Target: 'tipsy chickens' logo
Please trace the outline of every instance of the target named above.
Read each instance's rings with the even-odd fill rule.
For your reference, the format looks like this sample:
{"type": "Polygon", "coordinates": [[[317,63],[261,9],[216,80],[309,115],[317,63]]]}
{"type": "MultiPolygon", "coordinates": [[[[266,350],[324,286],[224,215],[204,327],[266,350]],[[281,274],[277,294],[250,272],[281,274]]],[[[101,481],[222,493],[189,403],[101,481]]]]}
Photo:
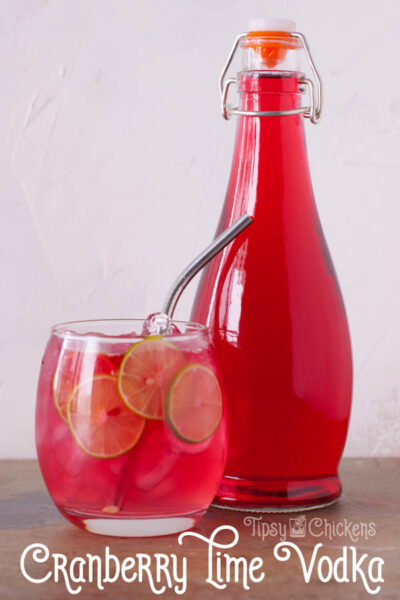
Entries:
{"type": "Polygon", "coordinates": [[[289,519],[290,536],[294,538],[305,537],[306,533],[306,519],[305,515],[301,515],[294,518],[289,519]]]}

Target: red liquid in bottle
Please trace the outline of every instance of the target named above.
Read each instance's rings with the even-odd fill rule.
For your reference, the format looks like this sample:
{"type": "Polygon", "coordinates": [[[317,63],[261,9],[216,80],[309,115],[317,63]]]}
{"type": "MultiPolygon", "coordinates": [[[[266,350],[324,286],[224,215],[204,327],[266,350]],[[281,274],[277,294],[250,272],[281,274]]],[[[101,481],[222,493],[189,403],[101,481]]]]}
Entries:
{"type": "MultiPolygon", "coordinates": [[[[224,380],[229,414],[229,445],[227,466],[216,499],[218,503],[232,508],[291,509],[325,505],[335,500],[341,493],[341,483],[337,473],[346,438],[351,404],[352,366],[349,333],[341,294],[315,206],[305,145],[302,114],[269,117],[243,116],[239,117],[231,175],[217,234],[247,212],[255,221],[222,253],[213,260],[203,274],[193,308],[192,319],[210,326],[224,380]]],[[[300,107],[298,74],[293,72],[250,71],[241,74],[241,108],[248,111],[291,110],[300,107]]]]}

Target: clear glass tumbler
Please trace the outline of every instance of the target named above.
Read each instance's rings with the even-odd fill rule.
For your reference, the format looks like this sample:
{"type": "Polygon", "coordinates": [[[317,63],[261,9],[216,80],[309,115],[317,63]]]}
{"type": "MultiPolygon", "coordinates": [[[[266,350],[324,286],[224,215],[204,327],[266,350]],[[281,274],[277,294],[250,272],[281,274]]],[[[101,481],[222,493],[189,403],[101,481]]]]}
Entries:
{"type": "Polygon", "coordinates": [[[190,528],[204,513],[215,495],[225,465],[227,444],[226,415],[222,388],[207,327],[192,323],[172,322],[172,334],[148,336],[144,320],[104,320],[66,323],[54,326],[44,354],[38,388],[36,419],[36,444],[41,471],[51,497],[62,514],[77,526],[93,533],[130,537],[172,534],[190,528]]]}

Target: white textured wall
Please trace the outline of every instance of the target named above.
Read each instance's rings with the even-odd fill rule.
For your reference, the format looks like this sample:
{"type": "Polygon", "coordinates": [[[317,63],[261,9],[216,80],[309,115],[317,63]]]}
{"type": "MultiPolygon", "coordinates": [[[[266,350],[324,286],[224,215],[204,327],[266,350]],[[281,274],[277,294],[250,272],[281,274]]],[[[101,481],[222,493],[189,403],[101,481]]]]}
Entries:
{"type": "MultiPolygon", "coordinates": [[[[322,123],[316,127],[307,123],[308,146],[316,196],[322,221],[339,275],[351,325],[355,368],[354,408],[347,452],[353,455],[399,454],[400,262],[399,203],[400,125],[399,42],[400,10],[398,0],[330,0],[244,1],[236,0],[152,0],[0,0],[0,182],[1,198],[0,457],[34,456],[33,420],[37,377],[49,325],[58,321],[86,318],[144,315],[157,309],[173,277],[213,235],[227,182],[235,125],[220,118],[217,77],[236,33],[246,28],[248,15],[293,17],[306,36],[325,82],[325,103],[322,123]]],[[[188,317],[194,285],[182,299],[177,316],[188,317]]]]}

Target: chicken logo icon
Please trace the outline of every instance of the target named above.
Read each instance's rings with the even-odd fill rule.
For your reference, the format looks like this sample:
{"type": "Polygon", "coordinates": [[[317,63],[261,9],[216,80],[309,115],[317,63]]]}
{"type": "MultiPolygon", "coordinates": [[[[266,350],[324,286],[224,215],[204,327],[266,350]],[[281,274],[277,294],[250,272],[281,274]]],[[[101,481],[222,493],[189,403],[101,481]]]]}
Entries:
{"type": "Polygon", "coordinates": [[[289,519],[290,533],[291,537],[296,538],[305,537],[306,531],[306,519],[305,515],[301,515],[297,517],[289,519]]]}

